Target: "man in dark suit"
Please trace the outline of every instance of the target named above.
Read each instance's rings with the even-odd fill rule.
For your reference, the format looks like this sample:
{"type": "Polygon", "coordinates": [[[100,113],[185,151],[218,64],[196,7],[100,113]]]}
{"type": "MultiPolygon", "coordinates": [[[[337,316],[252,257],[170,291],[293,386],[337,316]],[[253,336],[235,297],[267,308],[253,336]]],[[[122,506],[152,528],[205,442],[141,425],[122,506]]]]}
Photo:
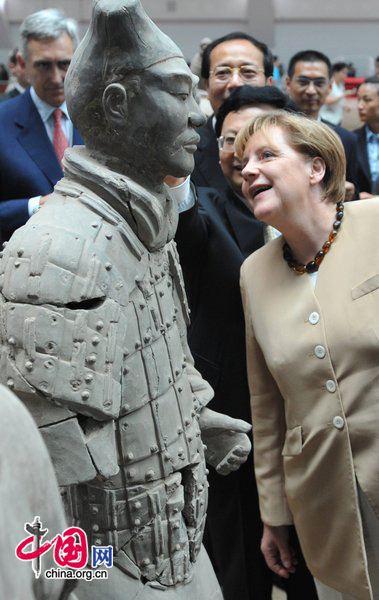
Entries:
{"type": "Polygon", "coordinates": [[[219,165],[219,158],[217,142],[215,131],[215,116],[222,103],[234,89],[243,85],[259,86],[272,85],[273,62],[271,53],[266,45],[247,34],[240,32],[234,32],[217,39],[207,46],[203,54],[201,75],[204,80],[214,115],[210,117],[204,127],[199,128],[198,132],[201,137],[195,157],[195,168],[192,175],[192,181],[198,186],[214,187],[222,190],[225,186],[225,180],[219,165]]]}
{"type": "Polygon", "coordinates": [[[360,119],[365,124],[354,132],[357,138],[358,150],[358,178],[361,198],[367,198],[373,195],[379,195],[379,76],[378,75],[365,79],[358,90],[358,108],[360,119]]]}
{"type": "MultiPolygon", "coordinates": [[[[214,389],[215,395],[212,401],[214,408],[232,416],[251,420],[246,368],[244,320],[239,288],[239,273],[242,262],[251,253],[261,247],[269,233],[263,224],[256,220],[243,199],[241,189],[242,183],[241,166],[233,151],[234,141],[239,129],[251,118],[263,111],[287,107],[286,97],[276,88],[243,86],[234,91],[219,110],[215,128],[221,148],[219,155],[227,186],[222,192],[206,188],[197,188],[198,200],[189,198],[182,208],[176,238],[192,315],[188,338],[197,368],[214,389]]],[[[204,541],[223,590],[225,600],[270,600],[272,591],[272,575],[265,563],[260,548],[262,529],[251,455],[247,463],[228,478],[221,478],[212,469],[209,475],[210,484],[208,514],[204,541]]],[[[312,578],[306,569],[299,551],[299,573],[291,578],[287,588],[289,599],[312,600],[317,598],[312,578]]]]}
{"type": "Polygon", "coordinates": [[[47,9],[28,16],[21,25],[21,34],[23,45],[18,59],[31,84],[30,90],[0,105],[0,223],[2,239],[7,240],[16,228],[20,227],[47,200],[47,195],[51,193],[55,184],[63,175],[61,161],[65,147],[83,142],[70,121],[64,99],[64,79],[78,40],[77,25],[72,19],[65,18],[62,12],[54,9],[47,9]]]}
{"type": "MultiPolygon", "coordinates": [[[[331,76],[332,68],[329,58],[324,54],[315,50],[305,50],[297,53],[289,60],[288,73],[286,79],[287,91],[302,112],[307,116],[313,119],[320,119],[320,110],[331,90],[331,76]]],[[[339,135],[345,150],[346,160],[346,200],[358,198],[359,189],[357,167],[357,149],[356,139],[353,133],[337,125],[324,121],[328,125],[339,135]]]]}

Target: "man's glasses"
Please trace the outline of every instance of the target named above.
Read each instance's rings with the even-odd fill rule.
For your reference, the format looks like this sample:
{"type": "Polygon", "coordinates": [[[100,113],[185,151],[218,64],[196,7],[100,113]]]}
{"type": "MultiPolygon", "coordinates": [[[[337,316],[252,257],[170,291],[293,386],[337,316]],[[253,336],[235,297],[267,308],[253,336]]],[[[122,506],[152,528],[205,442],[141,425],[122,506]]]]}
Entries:
{"type": "Polygon", "coordinates": [[[225,136],[221,136],[217,139],[218,143],[218,146],[221,151],[229,153],[234,153],[234,146],[237,135],[233,134],[230,133],[225,136]]]}
{"type": "Polygon", "coordinates": [[[295,81],[298,85],[298,86],[302,88],[306,88],[310,86],[309,85],[313,84],[317,89],[322,89],[326,87],[329,83],[329,81],[325,78],[321,77],[311,78],[304,76],[297,76],[299,77],[295,77],[295,81]]]}
{"type": "Polygon", "coordinates": [[[214,78],[217,82],[225,82],[229,81],[232,77],[234,72],[237,71],[238,75],[242,81],[247,83],[255,81],[258,77],[260,72],[264,72],[264,69],[256,67],[255,65],[245,64],[247,65],[236,66],[238,67],[223,66],[219,66],[214,69],[210,71],[210,76],[214,78]]]}

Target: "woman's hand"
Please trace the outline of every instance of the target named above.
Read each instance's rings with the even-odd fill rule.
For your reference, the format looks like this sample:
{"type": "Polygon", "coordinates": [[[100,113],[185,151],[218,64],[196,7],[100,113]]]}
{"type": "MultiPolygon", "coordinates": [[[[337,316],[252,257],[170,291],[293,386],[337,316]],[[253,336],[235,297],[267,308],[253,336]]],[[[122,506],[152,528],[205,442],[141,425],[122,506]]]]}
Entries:
{"type": "Polygon", "coordinates": [[[264,524],[263,536],[261,542],[261,549],[268,567],[276,574],[287,579],[290,574],[295,572],[297,561],[293,551],[289,545],[289,535],[288,526],[271,526],[264,524]]]}

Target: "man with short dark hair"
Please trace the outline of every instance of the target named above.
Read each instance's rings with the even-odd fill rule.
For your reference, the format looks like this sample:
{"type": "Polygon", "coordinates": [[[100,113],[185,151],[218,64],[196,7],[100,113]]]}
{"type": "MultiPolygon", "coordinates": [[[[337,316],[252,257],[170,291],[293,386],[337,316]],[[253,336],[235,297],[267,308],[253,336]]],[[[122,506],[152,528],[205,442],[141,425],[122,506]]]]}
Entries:
{"type": "Polygon", "coordinates": [[[8,62],[8,68],[12,75],[15,80],[9,85],[5,94],[0,98],[0,102],[2,102],[17,96],[23,93],[27,88],[29,84],[25,77],[25,69],[21,67],[20,63],[17,58],[18,52],[18,48],[16,47],[10,52],[8,62]]]}
{"type": "MultiPolygon", "coordinates": [[[[305,115],[313,119],[321,120],[320,111],[331,89],[331,82],[332,68],[329,58],[321,52],[314,50],[305,50],[297,53],[290,59],[286,81],[288,92],[299,108],[305,115]]],[[[337,125],[324,121],[340,136],[345,150],[347,166],[346,170],[347,190],[346,199],[358,198],[357,154],[355,137],[353,133],[337,125]]]]}
{"type": "MultiPolygon", "coordinates": [[[[272,55],[266,44],[243,32],[234,32],[216,39],[206,47],[203,56],[201,74],[208,92],[208,97],[215,115],[223,102],[227,99],[233,90],[243,85],[258,86],[271,85],[272,81],[273,65],[272,55]]],[[[204,127],[199,129],[201,139],[195,157],[195,169],[192,175],[192,179],[196,185],[211,187],[218,189],[225,187],[225,180],[219,165],[218,149],[216,135],[214,130],[215,116],[211,116],[204,127]]]]}
{"type": "Polygon", "coordinates": [[[74,20],[66,18],[61,11],[54,9],[47,9],[28,15],[21,26],[22,47],[17,55],[17,61],[32,86],[24,93],[0,105],[0,212],[1,233],[3,240],[8,240],[14,230],[24,224],[32,214],[42,206],[56,183],[63,175],[61,164],[64,150],[67,146],[82,143],[81,137],[73,127],[67,111],[64,94],[64,79],[78,40],[78,26],[74,20]]]}
{"type": "Polygon", "coordinates": [[[365,124],[354,132],[357,138],[358,146],[358,173],[361,198],[366,198],[372,195],[379,195],[379,75],[367,78],[361,85],[358,90],[358,108],[360,119],[365,124]]]}

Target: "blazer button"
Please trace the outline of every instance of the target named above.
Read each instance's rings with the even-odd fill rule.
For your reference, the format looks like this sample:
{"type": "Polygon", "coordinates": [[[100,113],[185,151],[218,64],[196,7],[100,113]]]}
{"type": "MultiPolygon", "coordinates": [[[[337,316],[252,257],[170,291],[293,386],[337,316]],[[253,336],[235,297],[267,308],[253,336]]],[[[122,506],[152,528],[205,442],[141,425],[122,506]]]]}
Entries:
{"type": "Polygon", "coordinates": [[[317,358],[322,359],[325,357],[326,353],[326,349],[321,345],[316,345],[314,351],[317,358]]]}
{"type": "Polygon", "coordinates": [[[332,380],[327,380],[326,383],[326,388],[328,392],[333,393],[336,391],[336,383],[332,380]]]}
{"type": "Polygon", "coordinates": [[[310,324],[314,325],[318,323],[320,318],[320,317],[319,313],[315,312],[312,312],[309,316],[308,320],[310,324]]]}
{"type": "Polygon", "coordinates": [[[345,422],[342,416],[335,416],[333,419],[333,426],[338,429],[341,430],[344,428],[345,422]]]}

